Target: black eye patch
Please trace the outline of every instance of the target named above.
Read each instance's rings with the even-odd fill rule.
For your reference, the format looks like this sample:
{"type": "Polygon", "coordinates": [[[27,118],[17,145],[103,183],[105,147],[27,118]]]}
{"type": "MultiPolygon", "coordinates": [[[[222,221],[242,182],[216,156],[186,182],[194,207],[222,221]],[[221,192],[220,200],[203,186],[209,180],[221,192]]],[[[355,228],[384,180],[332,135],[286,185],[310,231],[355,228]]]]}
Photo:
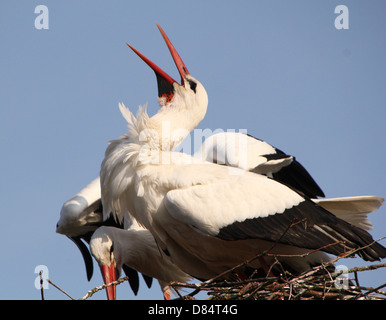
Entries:
{"type": "Polygon", "coordinates": [[[191,80],[188,80],[191,90],[195,91],[193,92],[196,93],[196,91],[197,83],[191,80]]]}

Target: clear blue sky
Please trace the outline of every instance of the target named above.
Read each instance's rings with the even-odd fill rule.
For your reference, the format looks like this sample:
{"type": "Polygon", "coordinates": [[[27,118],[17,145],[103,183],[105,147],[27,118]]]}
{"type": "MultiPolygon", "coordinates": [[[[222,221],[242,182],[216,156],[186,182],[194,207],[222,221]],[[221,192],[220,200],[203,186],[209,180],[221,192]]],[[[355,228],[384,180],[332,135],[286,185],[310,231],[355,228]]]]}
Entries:
{"type": "MultiPolygon", "coordinates": [[[[34,286],[36,265],[47,265],[51,280],[77,298],[103,282],[96,264],[92,282],[87,282],[82,258],[76,247],[65,237],[54,232],[62,203],[69,198],[98,175],[107,142],[126,132],[126,124],[118,109],[118,102],[123,102],[134,111],[140,104],[149,103],[148,113],[154,114],[158,108],[156,98],[156,82],[153,72],[124,44],[128,41],[175,78],[180,79],[156,25],[156,21],[164,28],[192,74],[205,85],[209,98],[208,113],[199,128],[246,129],[250,133],[295,156],[309,171],[329,197],[372,194],[385,197],[386,121],[386,3],[382,1],[180,1],[19,1],[3,0],[0,4],[0,117],[1,177],[0,182],[1,212],[0,299],[40,299],[40,293],[34,286]],[[349,30],[337,30],[334,25],[336,5],[345,4],[349,10],[349,30]],[[35,29],[35,7],[42,4],[49,8],[49,30],[35,29]]],[[[386,236],[386,206],[369,216],[375,227],[372,233],[375,239],[386,236]]],[[[361,284],[370,286],[385,283],[386,271],[360,273],[361,284]]],[[[149,292],[142,281],[137,299],[162,298],[157,283],[149,292]]],[[[126,283],[118,287],[118,299],[134,299],[126,283]]],[[[68,299],[51,286],[46,292],[46,299],[68,299]]],[[[343,262],[350,266],[365,264],[358,258],[343,262]]],[[[95,299],[105,299],[105,292],[94,295],[95,299]]]]}

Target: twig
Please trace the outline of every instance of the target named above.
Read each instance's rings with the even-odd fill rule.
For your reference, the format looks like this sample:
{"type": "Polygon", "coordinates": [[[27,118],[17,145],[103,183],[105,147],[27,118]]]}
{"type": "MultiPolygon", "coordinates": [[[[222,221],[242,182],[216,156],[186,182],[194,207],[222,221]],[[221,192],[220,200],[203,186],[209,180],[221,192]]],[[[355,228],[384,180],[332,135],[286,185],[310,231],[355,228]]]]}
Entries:
{"type": "Polygon", "coordinates": [[[354,276],[355,282],[357,287],[360,287],[358,275],[358,272],[356,271],[354,271],[354,276]]]}
{"type": "MultiPolygon", "coordinates": [[[[350,300],[373,299],[386,300],[386,292],[379,289],[386,287],[386,283],[375,288],[363,287],[359,287],[358,272],[373,270],[386,267],[386,263],[382,263],[360,267],[356,267],[332,273],[331,274],[327,267],[332,265],[339,260],[350,256],[380,240],[377,240],[363,247],[349,250],[338,256],[336,258],[299,275],[294,276],[288,273],[281,265],[277,257],[303,257],[321,250],[341,242],[339,241],[305,253],[297,255],[288,255],[274,254],[270,253],[287,231],[295,225],[305,221],[302,220],[290,225],[277,242],[274,243],[269,249],[206,281],[196,284],[173,281],[168,284],[173,288],[180,287],[194,289],[193,292],[183,296],[177,291],[179,299],[194,299],[193,296],[202,291],[208,291],[209,299],[219,300],[238,299],[243,299],[282,300],[287,299],[292,300],[296,299],[301,300],[321,299],[350,300]],[[218,282],[214,282],[227,274],[247,264],[264,255],[273,256],[276,264],[281,267],[283,272],[277,277],[264,278],[230,282],[226,281],[218,282]],[[356,285],[345,288],[339,288],[335,287],[336,278],[343,273],[354,273],[356,285]],[[365,294],[362,290],[366,290],[365,294]]],[[[106,285],[99,286],[89,291],[81,300],[87,299],[97,292],[111,285],[118,285],[127,280],[128,276],[106,285]]],[[[72,299],[72,297],[53,284],[56,287],[72,299]]]]}
{"type": "Polygon", "coordinates": [[[79,299],[80,300],[85,300],[89,298],[94,294],[99,291],[104,289],[107,287],[114,285],[118,285],[130,279],[129,278],[128,276],[121,278],[116,281],[106,284],[96,287],[91,290],[89,290],[85,296],[79,299]]]}
{"type": "Polygon", "coordinates": [[[371,293],[375,292],[379,292],[381,288],[385,287],[386,285],[386,283],[383,284],[375,288],[370,290],[364,294],[365,296],[370,294],[371,293]]]}
{"type": "Polygon", "coordinates": [[[237,269],[238,268],[246,265],[270,252],[279,242],[290,229],[294,226],[302,222],[306,224],[307,220],[305,217],[304,219],[294,222],[291,223],[282,234],[272,245],[270,248],[239,264],[229,269],[210,279],[203,282],[202,281],[202,285],[205,285],[210,283],[237,269]]]}
{"type": "Polygon", "coordinates": [[[44,293],[43,282],[42,271],[39,272],[40,280],[40,286],[41,296],[41,300],[45,300],[44,293]]]}
{"type": "MultiPolygon", "coordinates": [[[[361,267],[357,267],[332,273],[325,267],[331,263],[325,263],[309,271],[294,277],[288,280],[286,274],[273,278],[250,279],[236,282],[226,282],[192,284],[177,282],[171,283],[180,287],[195,288],[194,292],[181,298],[186,299],[199,292],[209,290],[210,298],[217,300],[222,299],[227,300],[232,299],[260,299],[267,300],[286,299],[297,300],[321,299],[350,300],[371,299],[386,300],[386,292],[379,290],[386,286],[386,284],[373,288],[354,286],[340,289],[335,287],[335,279],[343,273],[352,273],[356,274],[360,272],[374,270],[381,268],[386,267],[386,263],[382,263],[361,267]],[[368,291],[363,294],[363,290],[368,291]]],[[[334,259],[335,262],[345,256],[343,256],[334,259]]],[[[353,252],[345,252],[345,255],[349,255],[353,252]]]]}
{"type": "MultiPolygon", "coordinates": [[[[375,270],[381,268],[386,267],[386,263],[379,263],[381,264],[370,265],[362,267],[355,267],[347,270],[346,272],[349,273],[353,273],[357,271],[364,271],[375,270]]],[[[340,271],[338,275],[344,272],[340,271]]]]}
{"type": "Polygon", "coordinates": [[[182,298],[183,300],[183,297],[177,289],[177,286],[176,286],[171,283],[170,284],[170,285],[175,291],[181,300],[182,298]]]}
{"type": "Polygon", "coordinates": [[[75,299],[62,289],[56,285],[51,281],[48,279],[47,280],[48,284],[49,283],[57,289],[63,293],[71,299],[73,300],[77,300],[75,299]]]}

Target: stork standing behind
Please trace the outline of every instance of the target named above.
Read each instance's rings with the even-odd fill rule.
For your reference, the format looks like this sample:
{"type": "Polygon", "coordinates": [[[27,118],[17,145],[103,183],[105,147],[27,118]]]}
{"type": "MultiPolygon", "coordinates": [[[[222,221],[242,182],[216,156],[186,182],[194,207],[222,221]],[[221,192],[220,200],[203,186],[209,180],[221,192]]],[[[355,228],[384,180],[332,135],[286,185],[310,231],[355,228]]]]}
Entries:
{"type": "Polygon", "coordinates": [[[372,230],[372,223],[366,218],[368,214],[378,209],[383,204],[384,199],[377,196],[359,196],[318,199],[318,197],[325,197],[324,193],[305,168],[297,161],[295,157],[286,153],[255,137],[238,132],[221,132],[212,135],[207,138],[199,149],[194,155],[194,157],[211,162],[228,166],[237,167],[251,172],[265,175],[294,189],[302,193],[323,208],[331,212],[336,216],[348,222],[365,230],[372,230]]]}
{"type": "Polygon", "coordinates": [[[101,183],[104,214],[113,212],[120,221],[128,211],[152,233],[160,247],[182,270],[199,279],[209,279],[259,254],[270,254],[263,257],[268,261],[256,260],[250,266],[260,269],[266,261],[271,265],[277,257],[284,267],[299,273],[330,258],[320,250],[310,255],[309,252],[322,248],[324,252],[336,255],[352,250],[365,260],[373,261],[386,257],[386,248],[374,241],[369,233],[338,218],[296,190],[272,179],[236,168],[231,171],[226,167],[196,159],[188,155],[170,151],[205,117],[208,101],[206,92],[201,83],[191,76],[166,35],[160,28],[162,34],[176,63],[181,76],[181,85],[168,76],[161,75],[160,68],[151,63],[134,49],[153,69],[156,73],[171,85],[171,91],[157,114],[150,118],[144,106],[140,108],[136,117],[121,103],[120,109],[128,124],[128,133],[109,144],[101,168],[101,183]],[[166,123],[170,127],[169,135],[162,130],[166,123]]]}
{"type": "MultiPolygon", "coordinates": [[[[138,275],[135,270],[139,270],[144,274],[157,278],[166,299],[170,297],[171,291],[166,282],[159,279],[171,279],[175,281],[183,281],[180,270],[175,270],[177,266],[169,266],[170,260],[163,264],[159,262],[160,256],[154,249],[155,243],[150,233],[139,227],[137,223],[132,224],[129,230],[121,230],[122,225],[116,225],[115,221],[111,218],[103,222],[102,217],[103,210],[100,197],[100,181],[99,176],[74,196],[63,204],[57,226],[57,232],[66,235],[77,245],[81,252],[85,263],[88,281],[92,277],[93,265],[90,253],[83,241],[90,244],[90,249],[101,268],[102,276],[106,284],[114,281],[122,268],[129,277],[129,282],[134,293],[138,293],[139,283],[138,275]],[[157,270],[145,271],[146,263],[142,265],[132,257],[145,255],[154,257],[148,260],[157,260],[157,264],[150,265],[157,270]],[[115,269],[110,265],[113,259],[111,247],[118,251],[114,256],[119,256],[120,266],[115,263],[115,269]],[[174,272],[175,276],[169,278],[163,274],[174,272]],[[138,240],[142,237],[142,241],[131,241],[131,237],[138,240]],[[126,250],[118,250],[117,247],[127,247],[126,250]]],[[[263,141],[241,133],[223,132],[208,137],[194,156],[215,163],[223,164],[227,166],[236,166],[255,173],[268,175],[279,181],[283,181],[310,196],[325,195],[303,166],[293,157],[282,152],[263,141]]],[[[312,198],[312,200],[327,209],[340,218],[365,230],[370,230],[372,226],[366,215],[379,208],[383,201],[381,197],[371,196],[352,197],[321,199],[312,198]]],[[[116,298],[116,288],[112,286],[106,290],[109,299],[116,298]]],[[[149,288],[151,284],[151,277],[143,276],[149,288]]]]}
{"type": "Polygon", "coordinates": [[[100,181],[99,177],[91,182],[85,187],[63,204],[60,214],[60,218],[56,226],[56,232],[65,235],[76,244],[81,253],[85,263],[87,278],[89,282],[93,274],[93,263],[92,258],[85,242],[88,244],[92,235],[97,228],[103,225],[114,225],[117,227],[123,227],[123,225],[116,223],[112,216],[104,219],[102,214],[103,210],[101,202],[100,181]]]}
{"type": "MultiPolygon", "coordinates": [[[[74,196],[63,204],[57,225],[56,232],[65,235],[75,243],[81,252],[86,267],[87,279],[90,280],[93,274],[93,262],[89,251],[85,242],[90,244],[90,249],[100,267],[105,284],[115,281],[120,274],[122,268],[129,279],[129,283],[136,296],[139,288],[139,280],[137,271],[141,273],[149,289],[154,276],[159,282],[165,299],[169,299],[173,290],[167,284],[171,281],[186,281],[190,278],[171,263],[169,258],[162,257],[150,232],[141,227],[129,216],[124,219],[124,225],[116,223],[112,216],[104,222],[102,216],[103,209],[101,204],[100,181],[99,176],[74,196]],[[106,266],[105,260],[110,262],[106,266]]],[[[108,299],[116,299],[116,285],[105,288],[108,299]]]]}

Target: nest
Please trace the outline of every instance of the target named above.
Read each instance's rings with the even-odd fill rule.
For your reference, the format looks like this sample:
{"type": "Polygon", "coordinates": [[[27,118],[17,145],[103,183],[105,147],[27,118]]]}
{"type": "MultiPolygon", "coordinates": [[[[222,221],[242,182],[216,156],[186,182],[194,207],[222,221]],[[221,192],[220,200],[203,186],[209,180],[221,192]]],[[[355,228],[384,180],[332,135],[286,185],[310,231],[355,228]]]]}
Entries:
{"type": "MultiPolygon", "coordinates": [[[[359,282],[359,272],[374,270],[386,267],[386,263],[375,264],[362,267],[346,268],[338,271],[334,270],[333,265],[340,259],[351,256],[355,251],[350,251],[335,259],[327,263],[318,266],[306,272],[297,275],[293,275],[283,269],[283,272],[278,276],[253,279],[254,278],[238,281],[226,281],[220,282],[216,281],[222,274],[217,277],[204,282],[194,284],[179,282],[172,282],[171,285],[179,295],[179,299],[187,300],[194,299],[197,294],[201,292],[206,291],[209,296],[209,300],[386,300],[386,291],[381,290],[386,286],[386,282],[374,288],[370,287],[361,286],[359,282]],[[184,288],[195,289],[190,293],[182,296],[177,289],[184,288]]],[[[231,272],[242,265],[231,269],[226,272],[231,272]]],[[[243,264],[249,263],[252,259],[243,264]]],[[[276,264],[280,264],[278,260],[276,264]]]]}
{"type": "Polygon", "coordinates": [[[347,278],[342,272],[334,273],[325,272],[321,274],[319,268],[297,276],[291,276],[287,274],[277,277],[243,280],[245,281],[227,282],[201,283],[193,285],[188,283],[174,282],[171,285],[178,290],[178,288],[194,288],[194,291],[184,296],[179,295],[179,298],[186,300],[195,299],[194,296],[203,291],[207,291],[210,300],[386,300],[386,291],[380,290],[386,286],[386,283],[375,288],[360,286],[358,280],[358,273],[362,271],[386,267],[386,264],[379,264],[363,267],[348,269],[348,273],[352,273],[356,276],[352,279],[347,278]]]}
{"type": "MultiPolygon", "coordinates": [[[[281,273],[277,276],[271,277],[255,278],[253,274],[248,279],[236,281],[218,281],[229,273],[231,273],[241,267],[246,266],[252,261],[265,256],[259,255],[213,278],[203,282],[197,283],[173,282],[169,284],[175,290],[178,295],[177,299],[186,300],[197,300],[196,295],[204,291],[209,296],[207,300],[386,300],[386,291],[381,290],[386,287],[386,282],[374,288],[370,287],[361,286],[359,282],[359,273],[366,271],[370,271],[386,267],[386,263],[382,263],[348,269],[348,268],[337,271],[333,266],[339,259],[350,257],[354,255],[356,251],[363,249],[363,247],[358,249],[349,251],[333,260],[318,266],[306,272],[296,275],[291,274],[283,268],[281,273]],[[180,294],[180,288],[194,290],[186,295],[180,294]]],[[[95,293],[106,288],[107,286],[118,285],[129,280],[127,276],[114,282],[96,287],[88,291],[86,295],[79,300],[85,300],[91,297],[95,293]]],[[[71,299],[76,300],[48,279],[47,280],[50,284],[65,294],[71,299]]],[[[44,301],[43,285],[40,292],[44,301]]],[[[279,261],[276,256],[276,265],[281,266],[279,261]]],[[[319,250],[314,250],[307,253],[310,254],[319,250]]],[[[43,283],[42,275],[40,272],[41,283],[43,283]]],[[[265,255],[270,255],[266,251],[265,255]]]]}

